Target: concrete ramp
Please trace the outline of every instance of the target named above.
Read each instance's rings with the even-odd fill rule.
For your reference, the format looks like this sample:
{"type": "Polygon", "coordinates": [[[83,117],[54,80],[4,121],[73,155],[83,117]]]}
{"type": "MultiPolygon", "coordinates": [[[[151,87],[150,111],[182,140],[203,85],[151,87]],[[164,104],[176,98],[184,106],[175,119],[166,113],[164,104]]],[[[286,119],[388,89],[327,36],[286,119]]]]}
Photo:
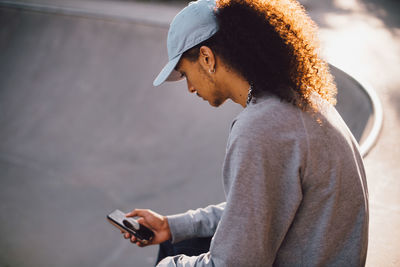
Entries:
{"type": "MultiPolygon", "coordinates": [[[[152,80],[167,60],[165,44],[168,29],[165,25],[112,17],[100,17],[56,10],[40,10],[3,2],[0,6],[0,130],[0,266],[153,266],[157,247],[140,249],[126,241],[105,219],[106,214],[117,208],[126,211],[136,208],[150,208],[163,214],[171,214],[223,201],[221,169],[230,122],[241,109],[230,102],[216,110],[186,91],[185,82],[169,83],[159,88],[152,88],[152,80]]],[[[335,68],[340,82],[339,109],[360,141],[372,111],[368,96],[357,88],[354,92],[354,81],[335,68]]]]}

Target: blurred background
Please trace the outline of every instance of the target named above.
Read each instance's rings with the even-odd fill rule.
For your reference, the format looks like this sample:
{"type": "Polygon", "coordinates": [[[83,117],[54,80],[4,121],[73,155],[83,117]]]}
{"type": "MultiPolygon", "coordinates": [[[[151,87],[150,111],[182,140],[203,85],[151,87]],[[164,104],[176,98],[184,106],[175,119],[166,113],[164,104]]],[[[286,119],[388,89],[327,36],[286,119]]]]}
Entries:
{"type": "MultiPolygon", "coordinates": [[[[106,215],[115,209],[129,211],[135,208],[150,208],[162,214],[172,214],[224,201],[221,177],[221,167],[231,121],[242,109],[229,101],[217,110],[186,91],[186,82],[168,83],[158,88],[152,88],[152,81],[167,61],[166,40],[169,23],[188,1],[35,0],[0,0],[0,266],[152,266],[156,260],[157,247],[138,248],[122,238],[118,231],[106,221],[106,215]]],[[[309,14],[318,23],[323,56],[332,64],[375,91],[383,108],[383,125],[375,146],[364,158],[368,181],[370,202],[370,238],[367,266],[400,266],[400,171],[398,165],[400,157],[400,3],[396,0],[301,0],[309,14]]],[[[339,108],[349,124],[366,119],[363,128],[370,124],[370,111],[362,111],[371,105],[363,96],[348,98],[345,85],[339,91],[339,108]]],[[[360,85],[340,72],[335,71],[350,83],[360,85]]],[[[362,143],[363,137],[359,131],[354,133],[362,143]]]]}

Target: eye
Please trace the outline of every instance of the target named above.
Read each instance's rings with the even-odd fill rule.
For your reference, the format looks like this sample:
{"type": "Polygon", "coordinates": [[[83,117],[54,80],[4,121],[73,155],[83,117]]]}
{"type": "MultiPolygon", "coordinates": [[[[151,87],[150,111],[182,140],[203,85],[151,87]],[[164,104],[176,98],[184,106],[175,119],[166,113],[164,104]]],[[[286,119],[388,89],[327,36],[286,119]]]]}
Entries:
{"type": "Polygon", "coordinates": [[[186,75],[183,71],[179,71],[180,75],[180,78],[182,78],[186,77],[186,75]]]}

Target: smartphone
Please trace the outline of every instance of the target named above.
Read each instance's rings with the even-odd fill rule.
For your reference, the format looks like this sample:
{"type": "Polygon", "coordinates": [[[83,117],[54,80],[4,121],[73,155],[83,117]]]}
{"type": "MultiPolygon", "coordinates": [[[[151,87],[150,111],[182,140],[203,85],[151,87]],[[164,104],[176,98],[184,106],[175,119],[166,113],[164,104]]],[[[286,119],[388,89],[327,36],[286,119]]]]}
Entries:
{"type": "Polygon", "coordinates": [[[108,215],[107,216],[108,221],[115,226],[121,230],[129,233],[134,236],[141,241],[150,241],[154,238],[154,234],[151,230],[144,226],[140,224],[133,218],[129,217],[129,218],[124,215],[126,214],[117,209],[108,215]]]}

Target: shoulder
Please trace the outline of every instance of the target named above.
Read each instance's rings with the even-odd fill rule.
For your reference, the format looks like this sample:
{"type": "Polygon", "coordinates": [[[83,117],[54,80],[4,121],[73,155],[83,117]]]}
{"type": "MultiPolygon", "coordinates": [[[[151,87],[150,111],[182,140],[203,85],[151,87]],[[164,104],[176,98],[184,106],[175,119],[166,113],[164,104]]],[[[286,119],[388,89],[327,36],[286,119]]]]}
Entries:
{"type": "Polygon", "coordinates": [[[269,138],[277,138],[283,134],[286,135],[291,133],[296,135],[298,138],[299,131],[302,131],[303,126],[301,118],[302,116],[302,111],[292,104],[281,100],[273,96],[267,96],[269,97],[257,98],[255,103],[250,103],[236,118],[231,129],[231,135],[236,136],[258,137],[269,138]]]}
{"type": "Polygon", "coordinates": [[[290,103],[284,102],[273,96],[268,98],[258,99],[243,110],[236,118],[233,124],[228,138],[227,147],[227,154],[244,155],[248,158],[258,157],[275,163],[277,158],[289,160],[288,159],[294,157],[298,159],[305,157],[299,154],[304,154],[307,150],[307,134],[304,128],[301,117],[302,111],[290,103]]]}

